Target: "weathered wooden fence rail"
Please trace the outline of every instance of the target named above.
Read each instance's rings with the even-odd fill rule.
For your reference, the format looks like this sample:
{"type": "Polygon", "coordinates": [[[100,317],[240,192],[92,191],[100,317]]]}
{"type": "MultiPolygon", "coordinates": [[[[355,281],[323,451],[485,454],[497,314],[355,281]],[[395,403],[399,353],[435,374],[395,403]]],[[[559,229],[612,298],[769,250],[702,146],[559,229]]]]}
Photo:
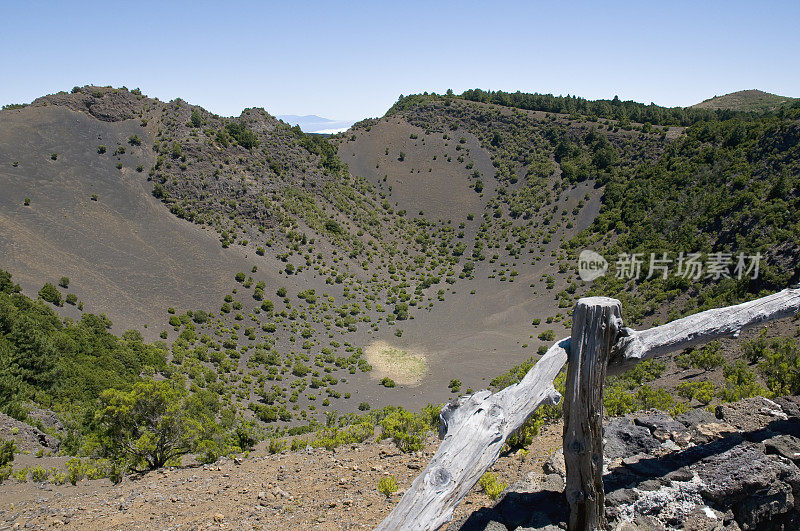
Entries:
{"type": "Polygon", "coordinates": [[[564,450],[567,473],[565,493],[571,509],[569,528],[573,531],[604,528],[605,523],[602,478],[602,386],[607,370],[617,372],[628,368],[645,359],[666,354],[722,337],[737,336],[743,329],[771,320],[794,315],[800,311],[800,289],[787,289],[778,293],[738,305],[703,312],[643,331],[623,327],[620,303],[615,299],[596,297],[580,299],[573,312],[572,336],[554,344],[520,382],[496,393],[481,391],[444,407],[441,413],[440,446],[425,469],[415,480],[394,509],[377,528],[381,530],[409,529],[434,531],[451,520],[455,508],[498,457],[505,442],[542,404],[558,404],[561,398],[552,383],[569,358],[564,406],[564,450]]]}

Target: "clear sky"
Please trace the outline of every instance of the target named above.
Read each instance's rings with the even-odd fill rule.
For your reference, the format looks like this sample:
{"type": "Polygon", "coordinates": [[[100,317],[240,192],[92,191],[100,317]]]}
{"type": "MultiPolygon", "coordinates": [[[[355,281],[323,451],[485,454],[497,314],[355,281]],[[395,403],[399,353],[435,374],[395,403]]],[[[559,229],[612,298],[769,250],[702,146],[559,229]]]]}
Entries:
{"type": "Polygon", "coordinates": [[[316,114],[335,119],[356,119],[382,115],[400,94],[475,88],[576,95],[593,99],[614,97],[670,106],[684,106],[731,91],[753,88],[800,98],[800,2],[681,1],[503,2],[372,1],[368,2],[273,2],[205,1],[47,2],[4,0],[0,4],[0,104],[27,102],[41,95],[86,84],[140,87],[145,94],[167,100],[178,97],[223,115],[238,115],[244,107],[261,106],[273,114],[316,114]]]}

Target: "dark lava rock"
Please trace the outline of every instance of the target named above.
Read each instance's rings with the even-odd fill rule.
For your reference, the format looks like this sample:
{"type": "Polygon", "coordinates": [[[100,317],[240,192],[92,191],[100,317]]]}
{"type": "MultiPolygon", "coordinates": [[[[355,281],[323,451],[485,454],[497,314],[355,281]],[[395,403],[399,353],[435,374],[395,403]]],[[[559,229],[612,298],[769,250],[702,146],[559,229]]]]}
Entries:
{"type": "Polygon", "coordinates": [[[612,418],[604,427],[603,434],[605,440],[604,449],[605,457],[609,459],[623,458],[643,453],[651,453],[660,447],[659,441],[654,438],[649,430],[643,426],[637,426],[629,417],[612,418]]]}
{"type": "Polygon", "coordinates": [[[492,508],[484,508],[474,512],[465,519],[459,522],[455,522],[449,526],[460,531],[507,531],[507,526],[501,522],[502,517],[496,509],[492,508]]]}
{"type": "Polygon", "coordinates": [[[789,417],[793,417],[800,420],[800,396],[787,396],[783,397],[775,398],[774,402],[781,406],[783,412],[787,414],[789,417]]]}
{"type": "Polygon", "coordinates": [[[561,522],[566,522],[568,518],[568,505],[562,492],[543,490],[535,493],[517,492],[508,492],[497,507],[502,516],[502,520],[511,530],[523,526],[535,527],[541,528],[561,522]]]}
{"type": "Polygon", "coordinates": [[[767,454],[777,454],[792,461],[796,464],[800,463],[800,439],[791,435],[777,435],[764,441],[764,443],[767,454]]]}
{"type": "Polygon", "coordinates": [[[689,431],[684,424],[674,419],[668,414],[663,411],[652,410],[644,413],[637,414],[634,419],[634,424],[647,428],[656,439],[660,441],[672,440],[679,445],[684,446],[688,443],[691,437],[689,431]]]}
{"type": "Polygon", "coordinates": [[[715,415],[711,412],[703,408],[698,408],[683,413],[676,416],[675,420],[681,423],[688,428],[699,424],[717,421],[715,415]]]}
{"type": "Polygon", "coordinates": [[[743,432],[756,432],[768,428],[771,423],[777,420],[787,420],[787,416],[778,404],[762,397],[755,397],[728,404],[723,404],[716,407],[715,413],[717,418],[733,426],[743,432]]]}
{"type": "Polygon", "coordinates": [[[661,459],[647,454],[639,454],[623,459],[623,465],[642,477],[657,478],[666,475],[674,470],[674,465],[665,459],[661,459]]]}
{"type": "Polygon", "coordinates": [[[559,474],[562,478],[566,476],[566,468],[564,458],[563,449],[561,447],[548,458],[543,465],[543,471],[547,474],[559,474]]]}
{"type": "Polygon", "coordinates": [[[794,509],[794,494],[800,494],[800,471],[794,464],[779,457],[764,455],[764,445],[746,442],[727,451],[704,458],[695,468],[704,484],[700,494],[720,508],[732,508],[738,523],[744,529],[755,529],[785,515],[794,509]]]}

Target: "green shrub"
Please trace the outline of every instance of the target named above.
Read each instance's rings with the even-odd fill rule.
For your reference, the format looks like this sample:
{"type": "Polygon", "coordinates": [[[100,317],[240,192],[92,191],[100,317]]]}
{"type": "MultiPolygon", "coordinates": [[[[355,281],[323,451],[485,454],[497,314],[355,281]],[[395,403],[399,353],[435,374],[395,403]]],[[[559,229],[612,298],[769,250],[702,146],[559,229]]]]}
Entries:
{"type": "Polygon", "coordinates": [[[310,367],[306,365],[301,362],[296,362],[293,366],[292,370],[292,374],[298,377],[304,377],[311,371],[310,367]]]}
{"type": "Polygon", "coordinates": [[[747,398],[763,395],[766,396],[770,394],[767,390],[757,383],[756,374],[749,370],[743,360],[738,360],[733,364],[726,364],[723,369],[723,373],[725,378],[725,387],[721,388],[718,393],[719,398],[726,402],[732,402],[747,398]]]}
{"type": "Polygon", "coordinates": [[[764,379],[769,390],[776,396],[787,395],[794,395],[800,393],[800,352],[796,340],[789,338],[777,338],[770,341],[763,351],[763,360],[759,363],[758,368],[764,379]]]}
{"type": "Polygon", "coordinates": [[[287,449],[288,445],[287,441],[285,439],[271,438],[268,444],[268,452],[271,454],[278,454],[283,453],[287,449]]]}
{"type": "Polygon", "coordinates": [[[47,283],[39,290],[38,294],[41,299],[47,302],[49,302],[57,306],[63,306],[62,296],[58,289],[51,283],[47,283]]]}
{"type": "Polygon", "coordinates": [[[652,381],[660,377],[666,369],[666,363],[656,360],[651,359],[639,362],[636,366],[622,374],[620,377],[630,388],[637,387],[644,383],[652,381]]]}
{"type": "Polygon", "coordinates": [[[63,472],[55,468],[52,468],[48,471],[50,482],[55,485],[63,485],[67,480],[67,475],[63,472]]]}
{"type": "Polygon", "coordinates": [[[0,439],[0,467],[4,467],[9,464],[13,462],[15,453],[17,449],[15,442],[12,440],[7,441],[1,438],[0,439]]]}
{"type": "Polygon", "coordinates": [[[219,408],[218,397],[209,391],[199,392],[189,395],[181,385],[174,385],[170,380],[160,381],[145,380],[135,384],[129,392],[111,389],[102,392],[96,420],[100,434],[100,442],[105,453],[112,458],[112,466],[120,465],[124,469],[111,471],[124,475],[127,462],[135,469],[157,469],[198,448],[206,448],[218,435],[219,428],[214,419],[219,408]]]}
{"type": "Polygon", "coordinates": [[[542,332],[538,335],[538,338],[543,341],[553,341],[555,338],[555,333],[553,330],[549,329],[542,332]]]}
{"type": "Polygon", "coordinates": [[[420,450],[425,437],[430,430],[430,426],[426,419],[421,415],[402,409],[391,412],[378,423],[382,429],[381,439],[391,438],[400,450],[404,452],[412,452],[420,450]]]}
{"type": "Polygon", "coordinates": [[[619,385],[615,385],[607,383],[604,387],[603,394],[603,400],[606,414],[610,416],[620,416],[637,410],[636,404],[635,395],[627,390],[625,386],[619,385]]]}
{"type": "Polygon", "coordinates": [[[66,472],[67,480],[70,484],[75,485],[79,481],[85,477],[85,468],[83,463],[80,459],[76,458],[71,458],[66,464],[67,474],[66,472]]]}
{"type": "Polygon", "coordinates": [[[537,414],[540,412],[537,409],[537,413],[531,416],[513,433],[509,436],[506,442],[507,449],[515,449],[524,448],[528,446],[533,442],[533,438],[538,434],[545,421],[544,415],[537,414]]]}
{"type": "Polygon", "coordinates": [[[396,478],[394,475],[388,475],[380,478],[378,485],[378,491],[382,494],[388,498],[394,493],[398,491],[398,486],[396,478]]]}
{"type": "Polygon", "coordinates": [[[380,380],[380,385],[381,385],[387,388],[393,388],[397,385],[396,384],[393,379],[392,379],[388,377],[385,377],[380,380]]]}
{"type": "Polygon", "coordinates": [[[711,382],[704,381],[700,382],[689,382],[681,383],[676,389],[676,393],[680,396],[688,400],[697,399],[702,405],[707,405],[712,401],[716,391],[715,385],[711,382]]]}
{"type": "Polygon", "coordinates": [[[693,368],[700,369],[706,372],[721,366],[724,362],[724,356],[720,353],[721,345],[720,341],[714,341],[698,349],[699,348],[695,348],[676,356],[676,363],[679,368],[686,369],[693,368]]]}
{"type": "Polygon", "coordinates": [[[744,358],[750,363],[756,363],[764,357],[769,347],[770,340],[766,336],[768,329],[764,328],[756,339],[744,342],[742,346],[744,358]]]}
{"type": "Polygon", "coordinates": [[[496,500],[499,495],[508,487],[507,483],[498,481],[496,475],[487,471],[479,480],[479,485],[486,495],[492,500],[496,500]]]}
{"type": "Polygon", "coordinates": [[[24,467],[17,470],[12,471],[11,476],[15,478],[19,482],[26,482],[28,478],[29,472],[28,467],[24,467]]]}
{"type": "Polygon", "coordinates": [[[30,470],[31,480],[38,483],[46,481],[48,479],[50,471],[40,466],[36,466],[30,470]]]}

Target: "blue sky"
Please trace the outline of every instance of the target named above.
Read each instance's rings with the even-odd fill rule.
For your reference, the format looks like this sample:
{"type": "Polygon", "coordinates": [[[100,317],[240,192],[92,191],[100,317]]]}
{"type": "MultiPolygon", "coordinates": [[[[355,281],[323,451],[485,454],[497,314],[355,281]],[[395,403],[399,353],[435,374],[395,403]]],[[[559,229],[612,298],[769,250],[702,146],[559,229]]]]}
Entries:
{"type": "Polygon", "coordinates": [[[45,2],[5,0],[0,5],[0,104],[28,102],[38,96],[88,83],[141,88],[144,93],[165,100],[179,97],[223,115],[238,115],[244,107],[261,106],[273,114],[316,114],[340,120],[382,115],[400,94],[475,88],[578,95],[592,99],[614,97],[670,106],[689,105],[712,96],[755,87],[788,96],[800,96],[800,2],[677,1],[669,2],[414,2],[153,2],[142,0],[123,2],[45,2]]]}

